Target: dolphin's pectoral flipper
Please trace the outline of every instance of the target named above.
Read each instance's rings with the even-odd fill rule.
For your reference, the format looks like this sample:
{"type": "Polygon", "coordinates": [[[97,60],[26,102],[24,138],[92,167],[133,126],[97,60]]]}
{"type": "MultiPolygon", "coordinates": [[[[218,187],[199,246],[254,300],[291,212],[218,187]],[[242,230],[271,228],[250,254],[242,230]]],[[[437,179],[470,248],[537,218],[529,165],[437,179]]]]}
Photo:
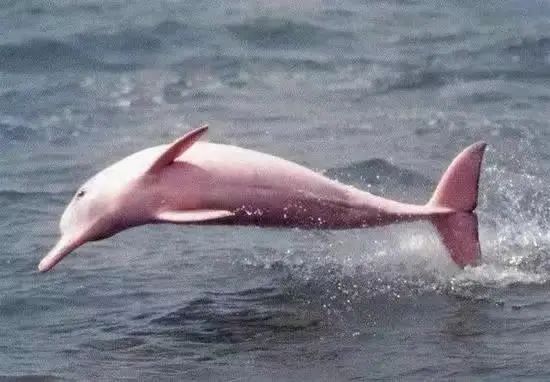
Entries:
{"type": "Polygon", "coordinates": [[[167,211],[163,211],[156,214],[155,217],[158,222],[182,224],[185,224],[209,221],[221,219],[230,217],[235,216],[233,212],[225,210],[203,210],[175,211],[169,210],[167,211]]]}

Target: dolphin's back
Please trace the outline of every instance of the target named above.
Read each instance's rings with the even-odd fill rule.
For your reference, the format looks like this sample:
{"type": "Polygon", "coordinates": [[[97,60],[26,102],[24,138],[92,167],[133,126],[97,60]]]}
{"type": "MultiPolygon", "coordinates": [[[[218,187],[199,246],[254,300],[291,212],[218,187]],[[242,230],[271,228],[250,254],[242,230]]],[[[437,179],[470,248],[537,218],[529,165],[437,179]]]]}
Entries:
{"type": "Polygon", "coordinates": [[[299,164],[271,155],[235,146],[203,142],[199,142],[177,159],[198,166],[212,174],[215,178],[228,187],[235,187],[271,190],[280,193],[287,193],[289,197],[299,197],[304,195],[345,204],[349,199],[349,194],[353,188],[326,177],[299,164]]]}

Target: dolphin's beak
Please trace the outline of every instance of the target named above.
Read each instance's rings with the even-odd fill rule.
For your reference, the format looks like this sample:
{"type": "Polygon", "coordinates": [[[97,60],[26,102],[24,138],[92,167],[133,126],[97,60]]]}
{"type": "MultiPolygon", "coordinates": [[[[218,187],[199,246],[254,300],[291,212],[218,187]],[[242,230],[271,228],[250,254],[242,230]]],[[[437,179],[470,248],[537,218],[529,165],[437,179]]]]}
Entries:
{"type": "Polygon", "coordinates": [[[59,262],[66,256],[74,250],[85,243],[87,241],[80,235],[76,237],[70,237],[62,236],[58,242],[40,262],[37,269],[41,272],[45,272],[50,270],[59,262]]]}

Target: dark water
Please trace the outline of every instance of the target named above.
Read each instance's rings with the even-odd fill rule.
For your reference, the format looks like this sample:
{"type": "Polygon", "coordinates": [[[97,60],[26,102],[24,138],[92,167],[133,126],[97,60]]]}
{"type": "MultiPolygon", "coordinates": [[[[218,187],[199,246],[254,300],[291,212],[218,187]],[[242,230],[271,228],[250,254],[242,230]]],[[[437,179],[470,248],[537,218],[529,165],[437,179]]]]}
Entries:
{"type": "Polygon", "coordinates": [[[98,1],[1,1],[0,5],[0,380],[199,380],[250,381],[455,380],[550,379],[550,258],[548,181],[550,165],[550,5],[523,1],[388,1],[300,2],[98,1]],[[483,170],[479,211],[483,264],[477,268],[455,269],[429,224],[401,225],[377,229],[330,232],[254,228],[153,226],[131,230],[105,241],[87,245],[61,263],[53,273],[36,274],[37,263],[57,239],[57,222],[66,202],[80,183],[108,164],[136,150],[169,141],[201,122],[210,123],[210,140],[239,145],[285,157],[377,193],[407,201],[426,201],[442,171],[461,148],[481,138],[490,144],[483,170]]]}

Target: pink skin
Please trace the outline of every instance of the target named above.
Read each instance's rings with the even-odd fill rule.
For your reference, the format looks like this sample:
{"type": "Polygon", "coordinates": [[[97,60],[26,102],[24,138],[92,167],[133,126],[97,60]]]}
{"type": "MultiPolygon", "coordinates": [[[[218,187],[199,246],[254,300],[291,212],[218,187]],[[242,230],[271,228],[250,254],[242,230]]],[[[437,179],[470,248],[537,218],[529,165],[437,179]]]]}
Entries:
{"type": "Polygon", "coordinates": [[[41,272],[50,270],[65,256],[88,241],[100,240],[131,227],[151,223],[197,224],[203,223],[272,226],[289,226],[311,228],[360,228],[412,220],[442,218],[459,211],[470,212],[476,205],[463,207],[477,197],[477,173],[471,181],[475,184],[475,190],[466,190],[466,194],[476,194],[464,202],[452,204],[460,196],[461,185],[456,186],[453,181],[469,175],[475,166],[479,167],[484,145],[472,146],[460,154],[468,160],[457,158],[445,175],[451,179],[449,190],[440,184],[430,202],[425,205],[411,205],[385,199],[329,179],[304,167],[277,157],[233,146],[196,141],[206,132],[207,126],[192,131],[171,144],[149,148],[128,156],[97,174],[84,184],[67,207],[60,221],[62,236],[58,243],[38,265],[41,272]]]}

